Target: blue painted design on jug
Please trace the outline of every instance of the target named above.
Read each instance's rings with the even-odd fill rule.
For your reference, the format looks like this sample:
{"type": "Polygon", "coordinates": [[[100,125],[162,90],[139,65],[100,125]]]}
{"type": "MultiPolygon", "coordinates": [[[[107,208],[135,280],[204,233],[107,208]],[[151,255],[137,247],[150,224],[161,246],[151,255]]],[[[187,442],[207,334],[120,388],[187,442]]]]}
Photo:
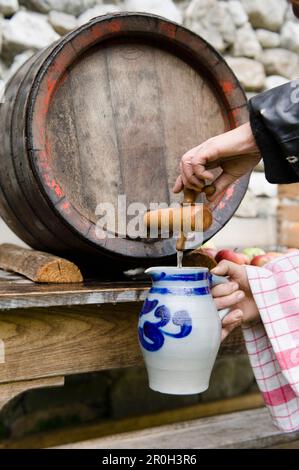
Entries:
{"type": "Polygon", "coordinates": [[[210,289],[207,285],[206,287],[192,288],[183,288],[185,287],[179,288],[180,287],[174,288],[168,288],[152,287],[150,290],[150,294],[168,295],[169,294],[181,296],[198,296],[209,295],[210,293],[210,289]]]}
{"type": "Polygon", "coordinates": [[[161,321],[156,323],[148,321],[144,322],[143,326],[138,328],[138,333],[140,342],[144,349],[152,352],[160,350],[163,346],[165,341],[165,336],[180,339],[189,336],[192,330],[192,321],[189,313],[185,310],[176,311],[172,316],[168,306],[162,305],[156,308],[158,304],[158,300],[146,300],[145,302],[142,310],[140,316],[146,315],[155,309],[154,316],[161,321]],[[179,327],[179,331],[176,333],[169,332],[162,328],[170,324],[170,322],[179,327]]]}
{"type": "Polygon", "coordinates": [[[140,313],[140,316],[142,316],[152,311],[157,306],[159,302],[158,300],[154,300],[152,301],[148,299],[146,299],[143,305],[142,309],[140,313]]]}

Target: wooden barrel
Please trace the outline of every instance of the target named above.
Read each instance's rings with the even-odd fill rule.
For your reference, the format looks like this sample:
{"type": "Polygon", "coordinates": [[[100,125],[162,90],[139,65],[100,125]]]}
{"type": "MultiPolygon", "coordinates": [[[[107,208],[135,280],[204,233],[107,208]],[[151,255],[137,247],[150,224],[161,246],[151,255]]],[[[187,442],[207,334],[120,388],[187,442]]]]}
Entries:
{"type": "MultiPolygon", "coordinates": [[[[174,196],[171,189],[178,174],[178,164],[184,152],[209,138],[248,121],[246,98],[236,78],[221,56],[201,38],[184,28],[159,17],[133,13],[122,13],[96,18],[34,56],[16,73],[7,86],[5,103],[1,105],[0,119],[1,189],[1,215],[16,234],[32,247],[64,255],[89,255],[110,258],[112,262],[138,265],[172,260],[175,253],[175,240],[162,240],[131,237],[116,225],[113,238],[111,226],[99,237],[96,207],[103,202],[117,206],[119,195],[126,195],[126,206],[137,201],[148,207],[150,203],[171,203],[182,196],[174,196]]],[[[232,216],[243,197],[248,183],[247,175],[230,188],[214,206],[214,224],[205,236],[206,240],[217,232],[232,216]]]]}

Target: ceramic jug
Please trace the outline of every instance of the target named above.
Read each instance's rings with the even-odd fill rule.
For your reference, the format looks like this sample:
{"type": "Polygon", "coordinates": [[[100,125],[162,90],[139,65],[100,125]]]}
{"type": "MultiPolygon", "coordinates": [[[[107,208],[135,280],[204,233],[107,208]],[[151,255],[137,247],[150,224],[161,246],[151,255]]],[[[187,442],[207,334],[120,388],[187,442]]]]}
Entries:
{"type": "Polygon", "coordinates": [[[221,342],[221,321],[229,310],[217,311],[210,291],[211,287],[219,283],[228,282],[226,278],[212,275],[207,268],[187,267],[183,268],[169,267],[152,267],[145,272],[151,276],[153,284],[143,305],[139,318],[138,331],[139,341],[147,369],[150,389],[163,393],[182,395],[201,393],[208,388],[211,373],[221,342]]]}

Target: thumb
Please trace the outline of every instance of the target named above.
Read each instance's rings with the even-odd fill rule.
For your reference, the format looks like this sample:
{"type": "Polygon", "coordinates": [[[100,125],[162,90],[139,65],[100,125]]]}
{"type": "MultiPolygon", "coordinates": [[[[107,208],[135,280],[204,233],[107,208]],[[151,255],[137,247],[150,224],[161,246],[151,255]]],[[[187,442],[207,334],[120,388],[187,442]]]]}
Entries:
{"type": "Polygon", "coordinates": [[[232,183],[238,179],[238,178],[224,172],[213,182],[214,187],[215,185],[216,190],[212,196],[211,194],[211,196],[207,198],[212,202],[218,198],[232,183]]]}
{"type": "Polygon", "coordinates": [[[175,184],[173,188],[173,192],[175,193],[179,193],[183,190],[184,186],[181,175],[177,178],[177,179],[175,184]]]}
{"type": "Polygon", "coordinates": [[[228,276],[232,277],[235,271],[235,264],[231,262],[226,260],[222,260],[215,268],[211,270],[211,273],[216,275],[223,276],[228,276]]]}

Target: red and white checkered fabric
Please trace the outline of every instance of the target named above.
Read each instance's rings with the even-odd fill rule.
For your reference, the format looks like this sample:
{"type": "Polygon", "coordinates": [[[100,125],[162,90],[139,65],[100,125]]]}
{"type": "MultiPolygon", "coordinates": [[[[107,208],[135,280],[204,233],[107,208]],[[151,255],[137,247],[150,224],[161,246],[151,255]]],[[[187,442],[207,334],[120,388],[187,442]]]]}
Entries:
{"type": "Polygon", "coordinates": [[[261,316],[261,322],[255,326],[243,329],[247,349],[256,380],[275,424],[278,428],[286,432],[299,430],[299,251],[290,253],[273,261],[262,268],[251,266],[246,267],[250,286],[261,316]]]}

